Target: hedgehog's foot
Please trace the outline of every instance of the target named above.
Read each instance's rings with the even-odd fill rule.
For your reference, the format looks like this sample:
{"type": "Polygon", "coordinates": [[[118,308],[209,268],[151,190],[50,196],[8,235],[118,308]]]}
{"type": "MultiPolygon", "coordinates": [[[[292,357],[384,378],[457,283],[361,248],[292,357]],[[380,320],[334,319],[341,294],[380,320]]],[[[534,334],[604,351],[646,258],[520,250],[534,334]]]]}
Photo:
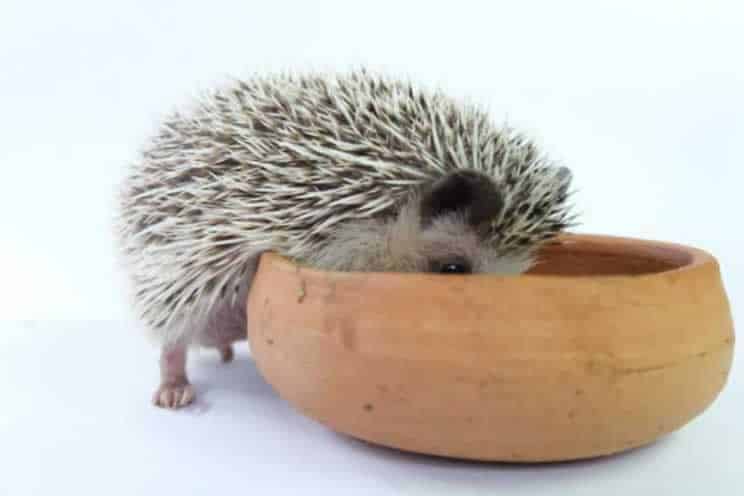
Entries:
{"type": "Polygon", "coordinates": [[[186,375],[186,347],[183,345],[171,345],[162,347],[160,359],[161,379],[160,385],[153,396],[153,404],[160,407],[173,409],[183,407],[188,405],[195,399],[195,393],[186,375]]]}
{"type": "Polygon", "coordinates": [[[246,339],[246,332],[245,311],[244,306],[236,305],[234,306],[224,302],[216,306],[210,315],[204,327],[199,333],[199,343],[203,346],[215,348],[218,351],[223,363],[231,362],[234,358],[233,343],[241,340],[246,339]]]}
{"type": "Polygon", "coordinates": [[[217,346],[217,348],[220,354],[221,359],[223,363],[228,363],[232,361],[234,357],[234,353],[233,348],[231,343],[221,345],[217,346]]]}
{"type": "Polygon", "coordinates": [[[193,387],[185,380],[177,383],[162,383],[153,396],[153,404],[159,407],[173,409],[180,408],[189,405],[195,398],[193,387]]]}

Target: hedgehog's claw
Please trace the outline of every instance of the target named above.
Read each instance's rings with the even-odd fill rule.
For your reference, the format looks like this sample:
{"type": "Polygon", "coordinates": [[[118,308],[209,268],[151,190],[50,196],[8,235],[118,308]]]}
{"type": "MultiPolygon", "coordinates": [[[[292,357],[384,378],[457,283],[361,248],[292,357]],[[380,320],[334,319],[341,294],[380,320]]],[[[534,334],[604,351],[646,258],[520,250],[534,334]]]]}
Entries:
{"type": "Polygon", "coordinates": [[[161,384],[153,396],[153,404],[159,407],[173,409],[184,407],[192,403],[195,397],[193,387],[185,379],[181,381],[161,384]]]}

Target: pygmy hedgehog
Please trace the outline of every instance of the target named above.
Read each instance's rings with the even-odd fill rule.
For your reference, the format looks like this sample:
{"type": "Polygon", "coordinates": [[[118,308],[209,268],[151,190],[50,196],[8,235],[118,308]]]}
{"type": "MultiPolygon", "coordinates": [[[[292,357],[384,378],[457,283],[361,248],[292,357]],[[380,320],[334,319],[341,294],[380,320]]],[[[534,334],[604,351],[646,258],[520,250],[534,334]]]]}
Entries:
{"type": "Polygon", "coordinates": [[[192,108],[169,115],[133,165],[122,187],[117,235],[133,289],[133,303],[146,326],[161,345],[161,382],[152,399],[157,406],[175,408],[189,404],[195,396],[186,374],[186,350],[193,345],[217,347],[224,361],[232,360],[232,342],[245,337],[245,302],[260,253],[271,249],[299,263],[327,270],[519,274],[531,266],[536,248],[574,222],[567,202],[571,172],[546,159],[533,142],[508,127],[495,128],[484,110],[407,82],[358,70],[343,74],[277,74],[230,82],[199,99],[192,108]]]}

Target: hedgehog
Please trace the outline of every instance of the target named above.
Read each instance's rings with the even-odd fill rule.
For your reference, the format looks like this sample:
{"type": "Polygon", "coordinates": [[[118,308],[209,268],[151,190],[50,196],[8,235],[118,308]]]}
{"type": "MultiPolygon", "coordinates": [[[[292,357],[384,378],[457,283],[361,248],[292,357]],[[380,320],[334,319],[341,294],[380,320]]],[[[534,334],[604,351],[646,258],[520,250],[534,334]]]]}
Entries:
{"type": "Polygon", "coordinates": [[[542,153],[533,139],[507,125],[494,126],[486,110],[406,80],[358,69],[342,73],[277,73],[232,79],[193,99],[192,104],[167,113],[133,162],[121,186],[115,232],[132,291],[132,304],[139,318],[160,348],[160,382],[151,400],[164,409],[185,407],[196,397],[186,372],[188,351],[194,347],[215,347],[225,363],[233,359],[233,343],[246,337],[246,300],[261,254],[271,250],[298,264],[331,271],[386,272],[428,272],[440,274],[522,274],[534,264],[538,248],[576,222],[569,201],[572,173],[542,153]]]}

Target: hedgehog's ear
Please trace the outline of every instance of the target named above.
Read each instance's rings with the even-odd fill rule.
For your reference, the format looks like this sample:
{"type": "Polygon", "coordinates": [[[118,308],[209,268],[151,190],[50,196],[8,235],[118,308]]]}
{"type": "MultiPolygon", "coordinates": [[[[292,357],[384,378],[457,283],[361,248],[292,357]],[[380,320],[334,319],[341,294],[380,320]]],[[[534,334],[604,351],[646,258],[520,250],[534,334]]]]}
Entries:
{"type": "Polygon", "coordinates": [[[440,178],[425,186],[420,197],[420,208],[422,225],[428,225],[435,218],[449,213],[460,212],[465,214],[470,225],[476,227],[495,218],[501,212],[504,203],[503,198],[497,186],[491,178],[485,174],[476,171],[466,170],[452,172],[440,178]]]}
{"type": "Polygon", "coordinates": [[[561,193],[565,195],[571,185],[573,178],[572,171],[568,168],[563,166],[558,168],[557,167],[555,179],[556,177],[557,186],[561,192],[561,193]]]}

